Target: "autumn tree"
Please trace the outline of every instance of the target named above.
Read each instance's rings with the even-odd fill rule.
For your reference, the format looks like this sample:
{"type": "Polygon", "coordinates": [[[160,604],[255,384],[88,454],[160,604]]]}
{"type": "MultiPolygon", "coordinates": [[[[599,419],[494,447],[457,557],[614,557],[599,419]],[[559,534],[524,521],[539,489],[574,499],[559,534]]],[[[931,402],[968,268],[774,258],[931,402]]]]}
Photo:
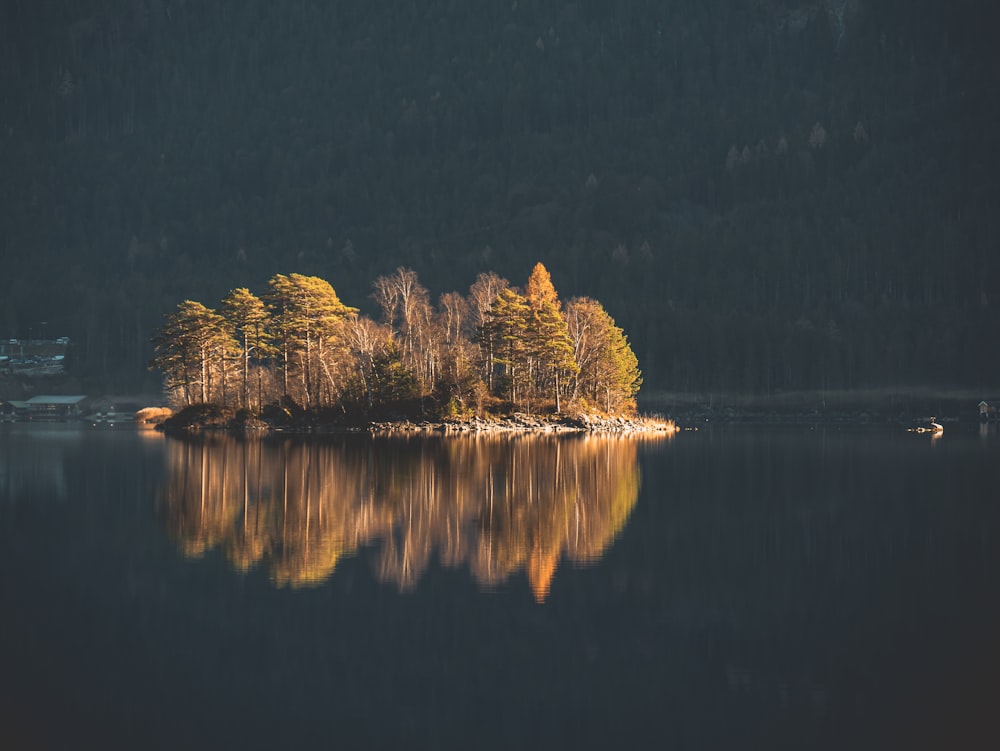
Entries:
{"type": "Polygon", "coordinates": [[[527,331],[527,347],[530,353],[533,381],[537,391],[547,391],[553,395],[556,413],[561,410],[560,398],[563,385],[580,370],[575,361],[573,347],[566,321],[562,313],[560,303],[549,273],[542,263],[537,263],[525,287],[525,298],[530,309],[531,321],[527,331]]]}
{"type": "Polygon", "coordinates": [[[435,309],[413,271],[402,269],[376,280],[374,296],[382,310],[382,323],[376,323],[342,303],[328,281],[298,274],[273,276],[263,300],[245,288],[233,289],[223,300],[219,312],[187,299],[169,317],[154,341],[157,354],[151,364],[165,372],[167,387],[179,404],[202,402],[260,410],[268,399],[265,385],[308,410],[352,403],[366,411],[419,398],[431,395],[450,413],[465,411],[470,403],[480,412],[491,394],[529,411],[543,404],[562,411],[566,398],[600,406],[609,412],[630,412],[641,380],[638,363],[624,333],[595,299],[576,298],[564,310],[546,267],[535,265],[522,292],[494,274],[481,274],[465,297],[455,292],[442,295],[435,309]]]}
{"type": "Polygon", "coordinates": [[[570,338],[573,344],[574,358],[579,367],[579,373],[575,380],[574,395],[587,399],[594,404],[601,404],[607,413],[621,412],[630,413],[636,408],[634,398],[642,381],[638,363],[625,334],[599,302],[590,298],[582,297],[571,300],[567,305],[566,317],[570,338]]]}

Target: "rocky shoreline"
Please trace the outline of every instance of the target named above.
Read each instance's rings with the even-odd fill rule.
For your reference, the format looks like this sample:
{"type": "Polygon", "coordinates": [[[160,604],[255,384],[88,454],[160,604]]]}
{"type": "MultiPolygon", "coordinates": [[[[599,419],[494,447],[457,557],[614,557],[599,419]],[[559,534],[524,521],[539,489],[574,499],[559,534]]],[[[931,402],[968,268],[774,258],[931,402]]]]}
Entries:
{"type": "Polygon", "coordinates": [[[467,434],[498,433],[582,433],[627,434],[649,433],[670,434],[678,430],[672,422],[656,418],[632,418],[591,415],[551,417],[523,414],[514,414],[491,419],[475,418],[460,420],[371,422],[366,429],[374,434],[416,433],[467,434]]]}
{"type": "MultiPolygon", "coordinates": [[[[262,434],[321,435],[325,434],[428,435],[544,434],[585,433],[619,435],[670,435],[683,430],[696,430],[710,424],[816,425],[873,424],[924,425],[932,418],[915,410],[886,412],[843,409],[820,410],[696,409],[681,411],[671,418],[647,416],[620,417],[596,414],[582,415],[542,415],[522,413],[476,417],[445,418],[392,416],[369,420],[303,412],[293,417],[285,415],[264,419],[204,405],[199,405],[172,415],[165,408],[154,417],[145,417],[142,410],[136,414],[136,421],[146,423],[167,434],[188,435],[204,432],[225,432],[245,435],[262,434]]],[[[950,415],[936,417],[939,423],[951,423],[977,417],[970,415],[950,415]]]]}
{"type": "Polygon", "coordinates": [[[281,422],[267,421],[244,415],[233,415],[229,411],[203,406],[190,408],[154,423],[157,429],[167,434],[188,435],[205,431],[216,431],[246,434],[342,434],[403,435],[411,434],[466,435],[534,433],[555,434],[584,433],[627,435],[670,435],[679,429],[672,421],[657,417],[620,417],[601,415],[534,415],[519,413],[501,416],[442,419],[412,419],[406,418],[348,422],[323,419],[317,416],[301,415],[298,419],[281,422]]]}

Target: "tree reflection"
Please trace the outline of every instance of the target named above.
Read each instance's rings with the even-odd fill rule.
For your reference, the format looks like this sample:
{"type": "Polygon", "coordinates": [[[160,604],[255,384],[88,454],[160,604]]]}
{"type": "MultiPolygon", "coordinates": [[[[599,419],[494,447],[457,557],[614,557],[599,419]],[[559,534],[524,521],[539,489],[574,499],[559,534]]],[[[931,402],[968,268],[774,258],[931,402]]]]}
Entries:
{"type": "Polygon", "coordinates": [[[277,586],[302,587],[316,584],[330,577],[340,560],[364,547],[377,547],[376,576],[406,591],[414,587],[434,557],[447,567],[468,567],[483,588],[493,588],[523,570],[539,603],[545,600],[560,560],[582,565],[597,561],[625,523],[638,496],[637,438],[602,436],[520,436],[383,439],[347,437],[328,442],[214,437],[169,442],[168,473],[159,508],[164,525],[185,556],[198,557],[211,550],[221,550],[234,568],[244,572],[263,565],[277,586]]]}

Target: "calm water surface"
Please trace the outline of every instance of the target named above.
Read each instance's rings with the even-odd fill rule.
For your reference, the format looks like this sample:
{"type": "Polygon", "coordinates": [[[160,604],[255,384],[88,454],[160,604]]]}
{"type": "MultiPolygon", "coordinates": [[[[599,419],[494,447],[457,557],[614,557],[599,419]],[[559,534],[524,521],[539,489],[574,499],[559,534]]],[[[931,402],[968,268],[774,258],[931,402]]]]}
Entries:
{"type": "Polygon", "coordinates": [[[13,748],[121,747],[140,748],[817,748],[996,748],[1000,669],[1000,438],[975,426],[952,426],[938,439],[881,427],[715,427],[655,441],[587,438],[208,440],[182,442],[130,428],[0,424],[0,721],[13,748]]]}

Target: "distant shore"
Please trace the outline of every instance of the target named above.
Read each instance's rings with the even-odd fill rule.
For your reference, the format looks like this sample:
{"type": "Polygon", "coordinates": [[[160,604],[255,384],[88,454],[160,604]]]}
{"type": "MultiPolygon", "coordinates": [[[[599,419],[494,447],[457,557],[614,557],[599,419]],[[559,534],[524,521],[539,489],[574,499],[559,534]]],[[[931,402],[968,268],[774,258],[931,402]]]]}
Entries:
{"type": "Polygon", "coordinates": [[[940,422],[979,422],[978,405],[981,400],[1000,402],[1000,389],[938,389],[927,387],[868,388],[867,389],[781,392],[753,395],[724,392],[650,392],[643,394],[639,401],[640,409],[666,415],[681,425],[696,425],[708,422],[793,424],[810,423],[890,423],[909,424],[935,417],[940,422]]]}

